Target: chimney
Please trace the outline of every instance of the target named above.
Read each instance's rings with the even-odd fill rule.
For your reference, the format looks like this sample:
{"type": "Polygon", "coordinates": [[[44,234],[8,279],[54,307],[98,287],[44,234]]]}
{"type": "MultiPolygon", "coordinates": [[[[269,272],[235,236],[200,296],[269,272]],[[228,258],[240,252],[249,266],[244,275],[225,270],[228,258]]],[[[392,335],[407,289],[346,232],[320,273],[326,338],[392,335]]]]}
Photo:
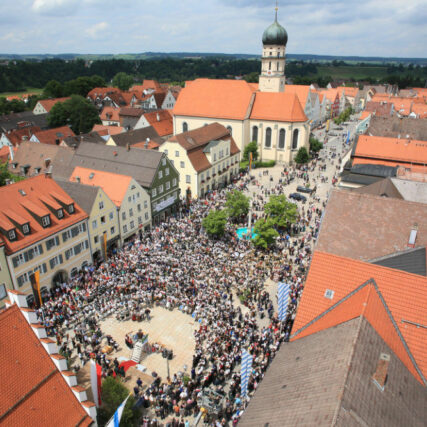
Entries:
{"type": "Polygon", "coordinates": [[[126,150],[129,151],[130,151],[130,145],[128,142],[126,145],[126,150]]]}
{"type": "Polygon", "coordinates": [[[157,118],[157,121],[160,121],[160,117],[159,113],[156,114],[157,118]]]}
{"type": "Polygon", "coordinates": [[[46,158],[45,161],[45,166],[46,168],[49,167],[51,160],[50,158],[46,158]]]}
{"type": "Polygon", "coordinates": [[[150,138],[146,138],[145,145],[144,143],[144,148],[147,149],[150,141],[150,138]]]}
{"type": "Polygon", "coordinates": [[[390,355],[383,353],[382,352],[379,358],[376,370],[372,377],[374,384],[382,391],[384,391],[384,389],[387,379],[388,368],[390,360],[390,355]]]}

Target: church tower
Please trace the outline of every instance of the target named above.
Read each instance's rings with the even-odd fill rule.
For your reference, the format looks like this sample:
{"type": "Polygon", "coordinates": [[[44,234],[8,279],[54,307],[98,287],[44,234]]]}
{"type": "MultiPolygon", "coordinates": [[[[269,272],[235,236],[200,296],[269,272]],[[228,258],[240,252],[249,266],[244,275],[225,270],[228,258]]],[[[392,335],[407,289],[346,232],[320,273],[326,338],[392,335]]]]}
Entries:
{"type": "Polygon", "coordinates": [[[285,88],[285,54],[288,37],[286,30],[277,22],[277,14],[278,8],[276,3],[275,16],[275,21],[264,31],[262,39],[263,45],[261,74],[259,78],[259,90],[262,92],[284,92],[285,88]]]}

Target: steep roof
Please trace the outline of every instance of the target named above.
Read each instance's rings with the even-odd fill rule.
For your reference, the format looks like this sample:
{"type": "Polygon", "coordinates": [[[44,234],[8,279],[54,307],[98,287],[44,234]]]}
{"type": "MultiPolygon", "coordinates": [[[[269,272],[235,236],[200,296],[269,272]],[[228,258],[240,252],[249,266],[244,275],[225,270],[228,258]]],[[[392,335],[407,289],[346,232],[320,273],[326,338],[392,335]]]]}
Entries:
{"type": "Polygon", "coordinates": [[[404,199],[394,184],[391,178],[385,178],[369,185],[360,187],[352,190],[357,193],[366,194],[370,194],[385,197],[391,197],[400,199],[404,199]]]}
{"type": "Polygon", "coordinates": [[[111,93],[119,93],[120,89],[113,87],[99,87],[92,89],[87,95],[87,97],[89,97],[94,100],[99,97],[102,98],[111,93]]]}
{"type": "Polygon", "coordinates": [[[3,129],[4,132],[7,132],[11,130],[21,128],[27,126],[37,126],[44,130],[48,127],[47,120],[47,114],[42,114],[36,115],[31,111],[24,111],[24,112],[8,114],[9,115],[0,115],[0,129],[3,129]]]}
{"type": "Polygon", "coordinates": [[[121,206],[124,197],[129,187],[132,177],[123,175],[117,174],[96,170],[79,167],[76,167],[73,172],[70,178],[70,182],[80,182],[83,184],[97,187],[101,187],[117,207],[121,206]]]}
{"type": "Polygon", "coordinates": [[[61,141],[67,137],[76,135],[74,133],[69,126],[64,126],[60,127],[43,131],[35,132],[34,135],[41,142],[39,143],[54,145],[58,145],[61,141]]]}
{"type": "Polygon", "coordinates": [[[427,246],[427,205],[423,203],[418,203],[402,200],[352,192],[344,190],[333,190],[329,199],[322,222],[319,237],[315,247],[318,250],[365,261],[407,249],[410,234],[414,227],[418,228],[414,247],[427,246]]]}
{"type": "Polygon", "coordinates": [[[285,92],[297,95],[297,96],[304,110],[304,108],[306,104],[308,96],[310,93],[310,86],[308,85],[285,85],[285,92]]]}
{"type": "Polygon", "coordinates": [[[272,93],[274,92],[257,92],[250,117],[251,119],[260,120],[265,120],[285,122],[305,122],[308,120],[305,114],[297,95],[284,92],[272,93]]]}
{"type": "Polygon", "coordinates": [[[413,163],[422,165],[427,163],[427,142],[423,141],[383,137],[364,135],[359,135],[353,151],[353,156],[361,158],[383,160],[401,163],[413,163]]]}
{"type": "Polygon", "coordinates": [[[98,195],[100,188],[95,186],[82,184],[83,183],[72,182],[61,180],[55,180],[60,187],[74,200],[78,203],[80,207],[84,210],[86,214],[90,215],[94,204],[98,195]]]}
{"type": "Polygon", "coordinates": [[[398,252],[382,257],[374,259],[369,261],[370,263],[400,270],[405,271],[409,273],[422,275],[423,276],[427,276],[426,262],[427,264],[426,251],[425,247],[420,248],[409,249],[402,251],[398,252]]]}
{"type": "Polygon", "coordinates": [[[339,86],[337,89],[340,95],[341,95],[343,92],[345,96],[354,97],[356,97],[359,91],[359,88],[355,87],[339,86]]]}
{"type": "Polygon", "coordinates": [[[5,202],[0,205],[0,227],[7,231],[13,228],[15,230],[17,238],[15,241],[10,241],[7,235],[3,235],[6,247],[6,252],[10,254],[37,242],[70,226],[87,218],[86,214],[54,180],[43,175],[39,175],[7,186],[0,187],[0,199],[5,202]],[[60,219],[53,214],[50,208],[55,210],[61,208],[63,203],[68,205],[74,203],[74,214],[69,214],[66,209],[63,209],[63,217],[60,219]],[[44,228],[35,217],[41,217],[46,215],[50,215],[50,226],[44,228]],[[16,224],[21,226],[27,222],[30,227],[30,234],[24,235],[20,229],[16,224]]]}
{"type": "Polygon", "coordinates": [[[118,108],[110,106],[105,106],[100,114],[100,119],[103,121],[115,121],[119,122],[119,114],[120,108],[118,108]]]}
{"type": "Polygon", "coordinates": [[[149,123],[161,137],[167,136],[173,134],[173,120],[172,116],[168,110],[160,110],[160,111],[143,114],[145,118],[149,123]]]}
{"type": "Polygon", "coordinates": [[[0,313],[0,369],[2,381],[2,392],[0,396],[0,417],[2,424],[12,426],[26,425],[39,426],[59,425],[64,426],[89,426],[92,421],[56,367],[50,356],[45,350],[17,306],[14,305],[0,313]]]}
{"type": "Polygon", "coordinates": [[[126,147],[128,143],[131,147],[134,144],[141,142],[144,142],[148,139],[153,140],[157,142],[163,142],[159,135],[152,126],[136,129],[128,132],[122,133],[115,135],[111,135],[111,137],[117,146],[126,147]]]}
{"type": "Polygon", "coordinates": [[[124,128],[120,126],[106,126],[98,124],[95,124],[92,130],[93,132],[97,132],[98,134],[102,136],[119,134],[124,132],[124,128]]]}
{"type": "Polygon", "coordinates": [[[100,144],[105,144],[105,140],[100,136],[98,132],[93,131],[91,132],[86,134],[82,134],[75,136],[71,136],[64,138],[63,142],[69,147],[72,147],[76,148],[82,142],[88,142],[100,144]]]}
{"type": "Polygon", "coordinates": [[[48,113],[50,112],[53,107],[56,103],[62,103],[72,98],[68,97],[61,97],[63,98],[59,98],[47,99],[38,101],[48,113]]]}
{"type": "Polygon", "coordinates": [[[173,110],[173,116],[206,117],[239,120],[244,120],[248,115],[248,109],[255,89],[250,86],[245,80],[226,80],[196,79],[182,89],[173,110]]]}
{"type": "Polygon", "coordinates": [[[39,132],[41,131],[40,127],[36,126],[29,126],[23,128],[12,131],[11,132],[6,134],[7,137],[14,147],[16,147],[20,144],[26,140],[29,140],[33,133],[39,132]]]}
{"type": "Polygon", "coordinates": [[[370,125],[366,132],[367,135],[397,138],[403,138],[427,141],[427,119],[420,119],[416,120],[409,118],[385,117],[373,116],[370,121],[370,125]]]}
{"type": "Polygon", "coordinates": [[[426,384],[427,368],[427,354],[426,350],[427,330],[423,327],[417,327],[416,324],[427,326],[427,313],[425,309],[427,302],[427,278],[422,276],[359,261],[315,250],[294,323],[292,333],[293,340],[336,325],[361,315],[365,317],[387,343],[416,379],[426,384]],[[332,299],[325,296],[327,289],[333,292],[332,299]],[[406,293],[403,299],[402,294],[404,289],[411,289],[406,293]],[[332,306],[338,310],[329,310],[332,306]]]}
{"type": "Polygon", "coordinates": [[[141,108],[129,107],[121,107],[119,110],[119,116],[139,117],[144,114],[145,110],[141,108]]]}

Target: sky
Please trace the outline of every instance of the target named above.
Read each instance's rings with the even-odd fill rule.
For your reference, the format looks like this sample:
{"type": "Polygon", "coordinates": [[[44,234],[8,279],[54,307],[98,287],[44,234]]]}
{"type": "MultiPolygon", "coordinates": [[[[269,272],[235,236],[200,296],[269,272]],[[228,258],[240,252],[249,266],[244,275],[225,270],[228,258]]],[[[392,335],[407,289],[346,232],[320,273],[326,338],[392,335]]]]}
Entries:
{"type": "MultiPolygon", "coordinates": [[[[264,29],[274,21],[275,0],[270,0],[0,0],[0,53],[33,54],[56,53],[138,53],[147,51],[164,52],[212,52],[257,54],[261,52],[261,39],[264,29]]],[[[279,22],[286,28],[289,38],[286,52],[302,54],[415,57],[427,57],[427,0],[279,0],[279,22]]]]}

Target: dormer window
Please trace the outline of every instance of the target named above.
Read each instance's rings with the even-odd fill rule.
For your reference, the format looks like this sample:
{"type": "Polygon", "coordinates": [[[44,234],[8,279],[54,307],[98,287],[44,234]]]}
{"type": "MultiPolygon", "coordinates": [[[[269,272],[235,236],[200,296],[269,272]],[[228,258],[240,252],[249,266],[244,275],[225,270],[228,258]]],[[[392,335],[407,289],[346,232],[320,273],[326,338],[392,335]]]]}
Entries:
{"type": "Polygon", "coordinates": [[[44,227],[48,227],[50,224],[50,217],[49,215],[45,215],[47,216],[42,217],[42,226],[44,227]]]}
{"type": "Polygon", "coordinates": [[[68,204],[68,212],[69,214],[73,214],[74,212],[74,204],[70,204],[69,206],[68,204]]]}
{"type": "Polygon", "coordinates": [[[16,233],[14,229],[8,231],[8,237],[10,241],[14,241],[16,238],[16,233]]]}
{"type": "Polygon", "coordinates": [[[57,211],[57,215],[58,219],[62,219],[64,215],[63,212],[63,210],[62,209],[58,209],[57,211]]]}
{"type": "Polygon", "coordinates": [[[30,229],[29,224],[24,224],[22,228],[23,234],[26,235],[30,233],[30,229]]]}

